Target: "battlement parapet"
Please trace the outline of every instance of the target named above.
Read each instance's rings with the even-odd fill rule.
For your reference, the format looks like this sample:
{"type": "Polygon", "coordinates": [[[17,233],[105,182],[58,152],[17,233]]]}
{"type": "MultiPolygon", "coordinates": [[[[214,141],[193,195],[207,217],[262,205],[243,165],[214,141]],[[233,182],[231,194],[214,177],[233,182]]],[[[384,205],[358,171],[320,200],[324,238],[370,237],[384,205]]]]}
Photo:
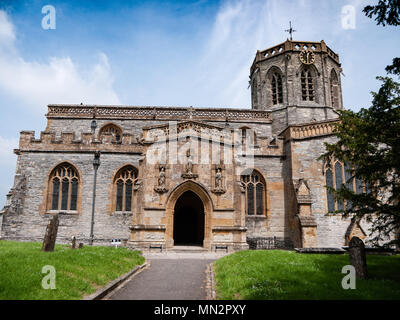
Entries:
{"type": "Polygon", "coordinates": [[[35,131],[20,131],[19,151],[42,151],[46,152],[57,151],[98,151],[140,153],[144,150],[142,145],[138,144],[137,139],[133,134],[127,133],[123,133],[121,138],[119,141],[115,141],[115,137],[111,134],[107,133],[103,134],[100,139],[92,134],[84,132],[78,138],[74,132],[62,132],[58,138],[55,132],[51,131],[41,131],[39,139],[35,139],[35,131]]]}

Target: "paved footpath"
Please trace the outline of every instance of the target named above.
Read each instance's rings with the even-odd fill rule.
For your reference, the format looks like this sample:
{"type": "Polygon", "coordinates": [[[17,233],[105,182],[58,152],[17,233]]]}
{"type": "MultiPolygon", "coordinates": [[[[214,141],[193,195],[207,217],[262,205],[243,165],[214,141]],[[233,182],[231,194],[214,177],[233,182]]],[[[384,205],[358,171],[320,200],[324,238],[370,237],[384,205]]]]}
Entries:
{"type": "Polygon", "coordinates": [[[183,254],[161,254],[145,255],[147,262],[150,266],[136,275],[130,280],[117,289],[106,298],[112,300],[193,300],[206,299],[206,266],[222,256],[222,255],[191,254],[187,253],[183,254]]]}

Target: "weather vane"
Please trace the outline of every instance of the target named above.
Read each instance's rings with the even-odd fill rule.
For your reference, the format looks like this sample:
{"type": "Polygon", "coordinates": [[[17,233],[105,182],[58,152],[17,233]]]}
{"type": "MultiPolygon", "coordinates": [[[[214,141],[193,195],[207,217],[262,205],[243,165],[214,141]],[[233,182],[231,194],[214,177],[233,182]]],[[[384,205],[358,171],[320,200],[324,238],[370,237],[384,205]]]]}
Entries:
{"type": "Polygon", "coordinates": [[[292,40],[292,34],[298,30],[295,30],[292,28],[291,21],[289,21],[290,28],[284,31],[287,32],[290,34],[290,40],[292,40]]]}

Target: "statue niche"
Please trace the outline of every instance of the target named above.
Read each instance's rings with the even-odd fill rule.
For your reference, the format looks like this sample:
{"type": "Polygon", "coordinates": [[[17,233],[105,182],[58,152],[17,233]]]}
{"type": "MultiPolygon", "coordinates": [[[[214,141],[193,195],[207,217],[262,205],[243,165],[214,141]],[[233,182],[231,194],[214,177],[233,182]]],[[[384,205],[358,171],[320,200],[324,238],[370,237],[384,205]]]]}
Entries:
{"type": "Polygon", "coordinates": [[[159,166],[158,185],[153,189],[158,193],[164,193],[168,191],[168,190],[166,187],[166,172],[165,174],[166,166],[164,165],[159,165],[159,166]]]}
{"type": "Polygon", "coordinates": [[[218,194],[222,194],[226,192],[226,191],[223,185],[223,179],[222,168],[221,166],[217,166],[215,169],[215,175],[214,179],[215,185],[212,191],[214,193],[218,194]]]}
{"type": "Polygon", "coordinates": [[[190,152],[190,150],[188,150],[187,155],[187,161],[185,171],[182,175],[181,174],[182,178],[188,179],[197,178],[199,174],[193,173],[193,161],[190,152]]]}

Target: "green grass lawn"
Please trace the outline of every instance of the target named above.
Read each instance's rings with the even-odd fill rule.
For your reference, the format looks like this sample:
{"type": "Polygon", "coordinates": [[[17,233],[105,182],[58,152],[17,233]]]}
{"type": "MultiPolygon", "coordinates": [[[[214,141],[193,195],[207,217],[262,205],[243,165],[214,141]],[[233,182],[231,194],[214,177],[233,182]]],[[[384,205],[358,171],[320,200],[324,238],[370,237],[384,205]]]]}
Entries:
{"type": "Polygon", "coordinates": [[[0,299],[28,299],[32,300],[43,299],[81,299],[85,295],[93,293],[99,288],[129,271],[136,265],[144,263],[144,259],[139,252],[122,248],[91,246],[85,246],[81,249],[72,250],[66,245],[56,245],[54,252],[41,252],[41,243],[34,243],[7,241],[2,240],[0,244],[0,299]],[[56,273],[56,289],[42,289],[42,279],[47,275],[41,271],[44,265],[51,265],[55,267],[56,273]]]}
{"type": "Polygon", "coordinates": [[[215,262],[214,265],[217,299],[329,299],[400,299],[400,255],[388,256],[367,255],[367,264],[369,276],[367,280],[356,280],[356,289],[344,290],[341,285],[342,278],[347,275],[341,273],[342,267],[349,264],[349,258],[348,254],[342,255],[300,254],[293,251],[272,250],[260,251],[241,251],[222,258],[215,262]]]}

